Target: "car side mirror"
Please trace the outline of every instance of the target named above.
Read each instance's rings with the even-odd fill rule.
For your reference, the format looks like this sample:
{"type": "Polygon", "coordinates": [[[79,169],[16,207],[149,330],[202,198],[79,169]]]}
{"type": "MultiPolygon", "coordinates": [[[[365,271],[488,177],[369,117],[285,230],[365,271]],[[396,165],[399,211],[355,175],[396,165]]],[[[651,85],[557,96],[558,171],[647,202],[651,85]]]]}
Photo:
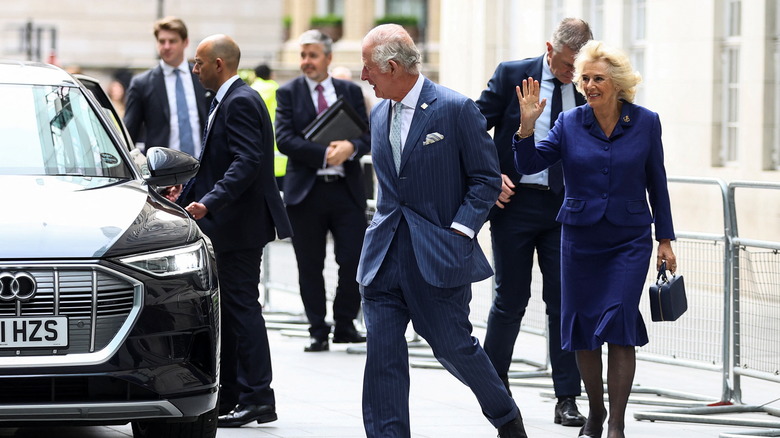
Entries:
{"type": "Polygon", "coordinates": [[[144,177],[147,183],[159,186],[171,186],[185,183],[197,174],[200,165],[197,159],[186,153],[168,148],[162,147],[151,147],[146,151],[147,164],[149,172],[149,176],[144,177]]]}

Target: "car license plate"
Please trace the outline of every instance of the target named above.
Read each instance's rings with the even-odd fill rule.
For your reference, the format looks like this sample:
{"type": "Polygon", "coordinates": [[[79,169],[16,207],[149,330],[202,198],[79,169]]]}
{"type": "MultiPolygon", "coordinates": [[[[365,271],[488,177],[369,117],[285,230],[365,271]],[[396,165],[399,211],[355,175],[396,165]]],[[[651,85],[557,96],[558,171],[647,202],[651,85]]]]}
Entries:
{"type": "Polygon", "coordinates": [[[24,317],[0,318],[0,348],[29,348],[52,347],[66,347],[68,344],[68,321],[67,317],[61,317],[53,316],[51,317],[24,317]]]}

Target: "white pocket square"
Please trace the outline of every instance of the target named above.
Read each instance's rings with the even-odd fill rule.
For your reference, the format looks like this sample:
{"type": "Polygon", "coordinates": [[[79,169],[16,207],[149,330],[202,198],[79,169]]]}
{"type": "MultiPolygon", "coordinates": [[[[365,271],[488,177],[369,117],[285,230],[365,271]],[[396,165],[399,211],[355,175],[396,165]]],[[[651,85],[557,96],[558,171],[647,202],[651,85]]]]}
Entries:
{"type": "Polygon", "coordinates": [[[433,133],[427,134],[425,141],[423,143],[424,146],[429,145],[436,142],[444,139],[443,135],[437,132],[433,133]]]}

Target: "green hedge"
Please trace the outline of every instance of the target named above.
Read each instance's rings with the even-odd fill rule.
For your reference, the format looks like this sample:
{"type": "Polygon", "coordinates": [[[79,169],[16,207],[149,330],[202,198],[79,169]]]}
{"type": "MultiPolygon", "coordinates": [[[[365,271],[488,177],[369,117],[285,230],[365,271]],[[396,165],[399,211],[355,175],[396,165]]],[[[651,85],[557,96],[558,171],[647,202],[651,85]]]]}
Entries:
{"type": "Polygon", "coordinates": [[[375,24],[377,25],[393,23],[403,26],[415,27],[419,25],[419,20],[416,16],[404,15],[388,15],[375,20],[375,24]]]}
{"type": "Polygon", "coordinates": [[[312,27],[323,26],[340,26],[343,22],[343,18],[339,16],[330,14],[332,15],[317,16],[313,16],[310,20],[310,24],[312,27]]]}

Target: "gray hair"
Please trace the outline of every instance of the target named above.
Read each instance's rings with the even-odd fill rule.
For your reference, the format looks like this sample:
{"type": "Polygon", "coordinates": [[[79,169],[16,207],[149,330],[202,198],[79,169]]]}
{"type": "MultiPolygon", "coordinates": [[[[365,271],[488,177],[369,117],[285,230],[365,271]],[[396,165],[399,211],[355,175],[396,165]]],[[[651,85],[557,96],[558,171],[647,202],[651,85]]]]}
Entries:
{"type": "Polygon", "coordinates": [[[421,54],[413,40],[404,28],[397,24],[383,24],[372,29],[364,38],[364,44],[369,44],[372,48],[372,59],[377,65],[381,72],[387,72],[389,68],[389,61],[393,60],[403,67],[406,72],[413,75],[419,74],[421,62],[421,54]]]}
{"type": "Polygon", "coordinates": [[[299,38],[299,45],[314,44],[321,44],[323,47],[324,54],[327,55],[331,53],[332,49],[332,45],[333,41],[331,37],[323,33],[319,30],[315,29],[311,29],[304,32],[299,38]]]}
{"type": "Polygon", "coordinates": [[[554,31],[551,37],[551,43],[555,52],[560,52],[564,46],[568,47],[575,52],[578,52],[588,41],[593,39],[593,35],[588,23],[581,19],[575,18],[564,18],[554,31]]]}

